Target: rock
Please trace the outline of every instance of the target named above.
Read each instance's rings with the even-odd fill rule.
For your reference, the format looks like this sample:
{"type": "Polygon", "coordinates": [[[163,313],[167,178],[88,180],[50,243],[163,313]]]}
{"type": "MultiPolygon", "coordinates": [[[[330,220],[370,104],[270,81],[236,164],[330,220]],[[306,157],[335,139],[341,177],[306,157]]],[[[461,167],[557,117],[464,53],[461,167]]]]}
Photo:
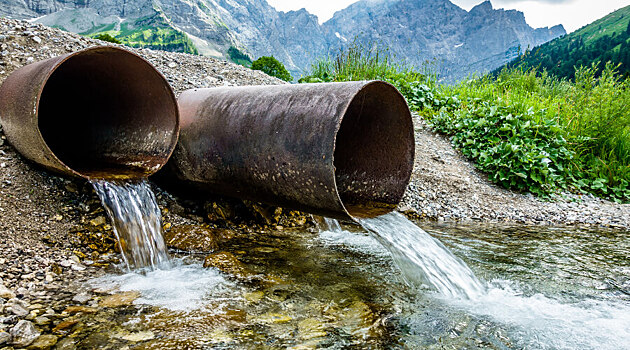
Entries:
{"type": "Polygon", "coordinates": [[[264,296],[265,293],[262,291],[254,291],[256,292],[245,293],[243,296],[245,300],[251,303],[255,303],[260,301],[264,296]]]}
{"type": "Polygon", "coordinates": [[[252,272],[241,262],[231,253],[227,252],[220,252],[218,253],[212,254],[206,257],[204,261],[203,267],[207,268],[211,267],[216,268],[223,272],[227,274],[233,275],[240,279],[246,279],[254,276],[254,273],[252,272]]]}
{"type": "Polygon", "coordinates": [[[361,339],[366,339],[373,335],[373,326],[376,318],[368,305],[359,300],[357,300],[342,310],[341,314],[339,316],[340,323],[355,337],[361,339]]]}
{"type": "Polygon", "coordinates": [[[46,325],[50,323],[50,319],[47,317],[43,316],[39,316],[34,318],[33,322],[37,325],[41,326],[46,325]]]}
{"type": "Polygon", "coordinates": [[[63,333],[67,331],[70,328],[77,324],[79,321],[75,319],[66,319],[58,324],[53,328],[52,332],[57,333],[63,333]]]}
{"type": "Polygon", "coordinates": [[[274,324],[285,323],[290,322],[293,318],[287,315],[276,313],[266,313],[256,318],[255,321],[257,321],[261,323],[276,323],[274,324]]]}
{"type": "Polygon", "coordinates": [[[16,297],[16,294],[10,290],[2,284],[0,284],[0,298],[7,299],[11,299],[16,297]]]}
{"type": "Polygon", "coordinates": [[[89,221],[90,225],[95,226],[101,226],[106,224],[106,219],[104,216],[100,216],[96,218],[89,221]]]}
{"type": "Polygon", "coordinates": [[[327,335],[324,324],[320,321],[314,318],[308,318],[303,320],[298,323],[298,336],[303,340],[309,340],[315,338],[323,337],[327,335]]]}
{"type": "Polygon", "coordinates": [[[46,350],[50,349],[57,344],[58,338],[58,337],[54,335],[49,334],[47,335],[42,335],[37,338],[28,348],[30,350],[46,350]]]}
{"type": "Polygon", "coordinates": [[[67,337],[62,339],[56,344],[55,350],[74,350],[76,349],[75,340],[72,338],[67,337]]]}
{"type": "Polygon", "coordinates": [[[38,44],[40,44],[42,42],[41,38],[37,36],[33,36],[32,39],[32,40],[38,44]]]}
{"type": "Polygon", "coordinates": [[[40,336],[40,333],[33,324],[32,322],[25,320],[21,320],[11,329],[10,334],[12,338],[11,344],[20,347],[25,347],[31,344],[36,339],[40,336]]]}
{"type": "Polygon", "coordinates": [[[83,304],[87,302],[92,299],[92,295],[87,293],[80,293],[76,295],[75,295],[72,300],[73,301],[80,304],[83,304]]]}
{"type": "Polygon", "coordinates": [[[96,308],[83,306],[69,306],[62,312],[70,314],[83,313],[94,313],[98,311],[96,308]]]}
{"type": "Polygon", "coordinates": [[[29,310],[23,306],[17,303],[11,304],[8,308],[13,314],[19,317],[24,317],[28,315],[29,314],[29,310]]]}
{"type": "Polygon", "coordinates": [[[193,225],[181,225],[179,226],[174,226],[164,234],[165,241],[168,247],[184,251],[201,252],[210,252],[215,251],[218,247],[218,242],[222,240],[223,237],[231,237],[235,235],[231,230],[225,229],[216,229],[193,225]]]}
{"type": "Polygon", "coordinates": [[[0,346],[2,346],[10,342],[11,338],[11,336],[8,332],[2,331],[0,331],[0,346]]]}
{"type": "Polygon", "coordinates": [[[100,303],[100,307],[118,307],[131,305],[136,299],[140,297],[140,293],[136,291],[130,291],[107,296],[102,299],[100,303]]]}
{"type": "Polygon", "coordinates": [[[143,331],[145,332],[140,332],[124,335],[120,338],[131,342],[139,342],[151,340],[155,338],[155,334],[153,332],[149,331],[143,331]]]}

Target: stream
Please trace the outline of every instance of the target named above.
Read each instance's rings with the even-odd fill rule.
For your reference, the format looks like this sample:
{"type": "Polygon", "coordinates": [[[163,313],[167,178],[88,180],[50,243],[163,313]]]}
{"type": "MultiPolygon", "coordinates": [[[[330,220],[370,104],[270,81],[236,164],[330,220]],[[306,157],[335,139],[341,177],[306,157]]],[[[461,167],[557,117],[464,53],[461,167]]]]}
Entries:
{"type": "Polygon", "coordinates": [[[318,232],[290,230],[244,233],[233,238],[224,250],[241,261],[237,276],[214,268],[203,268],[203,255],[172,253],[171,268],[111,275],[90,281],[92,287],[113,292],[138,291],[139,295],[132,306],[105,310],[88,316],[87,326],[77,338],[79,347],[160,349],[164,348],[271,349],[349,348],[353,347],[431,349],[453,348],[528,349],[630,349],[630,233],[581,228],[484,225],[440,225],[423,223],[420,230],[402,216],[363,224],[381,230],[399,219],[403,229],[392,236],[379,239],[359,228],[326,221],[330,228],[318,232]],[[392,246],[412,247],[399,242],[415,230],[426,231],[426,239],[433,242],[435,249],[450,251],[446,260],[391,255],[392,246]],[[440,287],[425,272],[418,278],[407,270],[416,266],[435,266],[436,261],[455,263],[460,274],[454,286],[440,287]]]}

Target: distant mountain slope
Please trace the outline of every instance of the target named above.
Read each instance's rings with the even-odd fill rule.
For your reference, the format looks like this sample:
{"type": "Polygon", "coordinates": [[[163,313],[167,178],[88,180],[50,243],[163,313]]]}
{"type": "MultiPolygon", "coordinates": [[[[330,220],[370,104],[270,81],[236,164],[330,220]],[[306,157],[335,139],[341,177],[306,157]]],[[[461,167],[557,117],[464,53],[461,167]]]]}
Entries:
{"type": "Polygon", "coordinates": [[[0,0],[0,14],[21,18],[41,17],[37,21],[52,26],[87,35],[105,32],[129,44],[178,51],[191,51],[193,46],[200,54],[226,58],[231,46],[254,57],[273,55],[284,63],[294,76],[298,77],[317,58],[332,55],[354,38],[387,45],[396,57],[418,67],[427,61],[433,61],[444,77],[452,79],[462,78],[474,72],[486,72],[507,62],[517,56],[519,47],[534,47],[565,33],[563,26],[534,29],[527,24],[521,11],[494,10],[488,0],[467,12],[447,0],[362,0],[336,13],[332,19],[320,26],[316,17],[305,10],[282,12],[277,11],[264,0],[0,0]]]}
{"type": "Polygon", "coordinates": [[[601,62],[600,70],[605,62],[611,62],[619,67],[620,73],[630,77],[630,5],[612,13],[570,34],[547,43],[526,52],[507,65],[507,67],[515,67],[544,69],[557,76],[570,79],[574,78],[575,66],[589,66],[594,63],[601,62]]]}

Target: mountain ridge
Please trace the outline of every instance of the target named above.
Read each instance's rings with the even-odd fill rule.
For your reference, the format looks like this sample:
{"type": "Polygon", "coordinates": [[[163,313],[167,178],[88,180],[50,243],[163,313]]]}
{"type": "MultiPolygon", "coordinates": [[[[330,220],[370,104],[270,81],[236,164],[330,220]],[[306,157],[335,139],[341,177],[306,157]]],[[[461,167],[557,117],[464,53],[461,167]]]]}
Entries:
{"type": "Polygon", "coordinates": [[[187,50],[189,44],[180,34],[185,34],[197,50],[204,55],[225,58],[229,48],[234,47],[255,57],[273,55],[286,65],[296,78],[316,59],[332,55],[354,39],[386,45],[396,57],[411,65],[419,67],[428,61],[438,62],[440,73],[451,79],[460,79],[472,73],[484,73],[505,63],[517,56],[519,47],[533,47],[566,33],[561,26],[534,29],[527,24],[521,11],[494,9],[488,0],[467,11],[446,0],[361,0],[334,14],[332,18],[320,24],[317,17],[304,9],[285,12],[276,10],[264,0],[135,0],[0,0],[0,15],[10,12],[15,16],[30,18],[47,25],[87,35],[103,33],[119,36],[135,45],[150,47],[154,38],[164,41],[160,44],[175,51],[187,50]],[[150,31],[150,25],[162,30],[150,31]]]}

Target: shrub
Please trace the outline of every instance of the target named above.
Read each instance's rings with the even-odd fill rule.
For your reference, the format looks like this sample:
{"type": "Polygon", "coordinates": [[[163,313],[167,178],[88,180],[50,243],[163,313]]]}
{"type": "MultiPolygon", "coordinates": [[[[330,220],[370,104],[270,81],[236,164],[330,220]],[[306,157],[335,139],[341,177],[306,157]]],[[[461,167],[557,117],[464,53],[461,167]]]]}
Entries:
{"type": "Polygon", "coordinates": [[[109,34],[105,33],[101,34],[99,34],[93,37],[96,39],[100,40],[117,44],[122,44],[122,42],[109,34]]]}
{"type": "Polygon", "coordinates": [[[285,81],[289,82],[293,80],[293,78],[282,63],[272,56],[263,56],[252,62],[251,69],[255,70],[259,70],[271,76],[273,76],[285,81]]]}

